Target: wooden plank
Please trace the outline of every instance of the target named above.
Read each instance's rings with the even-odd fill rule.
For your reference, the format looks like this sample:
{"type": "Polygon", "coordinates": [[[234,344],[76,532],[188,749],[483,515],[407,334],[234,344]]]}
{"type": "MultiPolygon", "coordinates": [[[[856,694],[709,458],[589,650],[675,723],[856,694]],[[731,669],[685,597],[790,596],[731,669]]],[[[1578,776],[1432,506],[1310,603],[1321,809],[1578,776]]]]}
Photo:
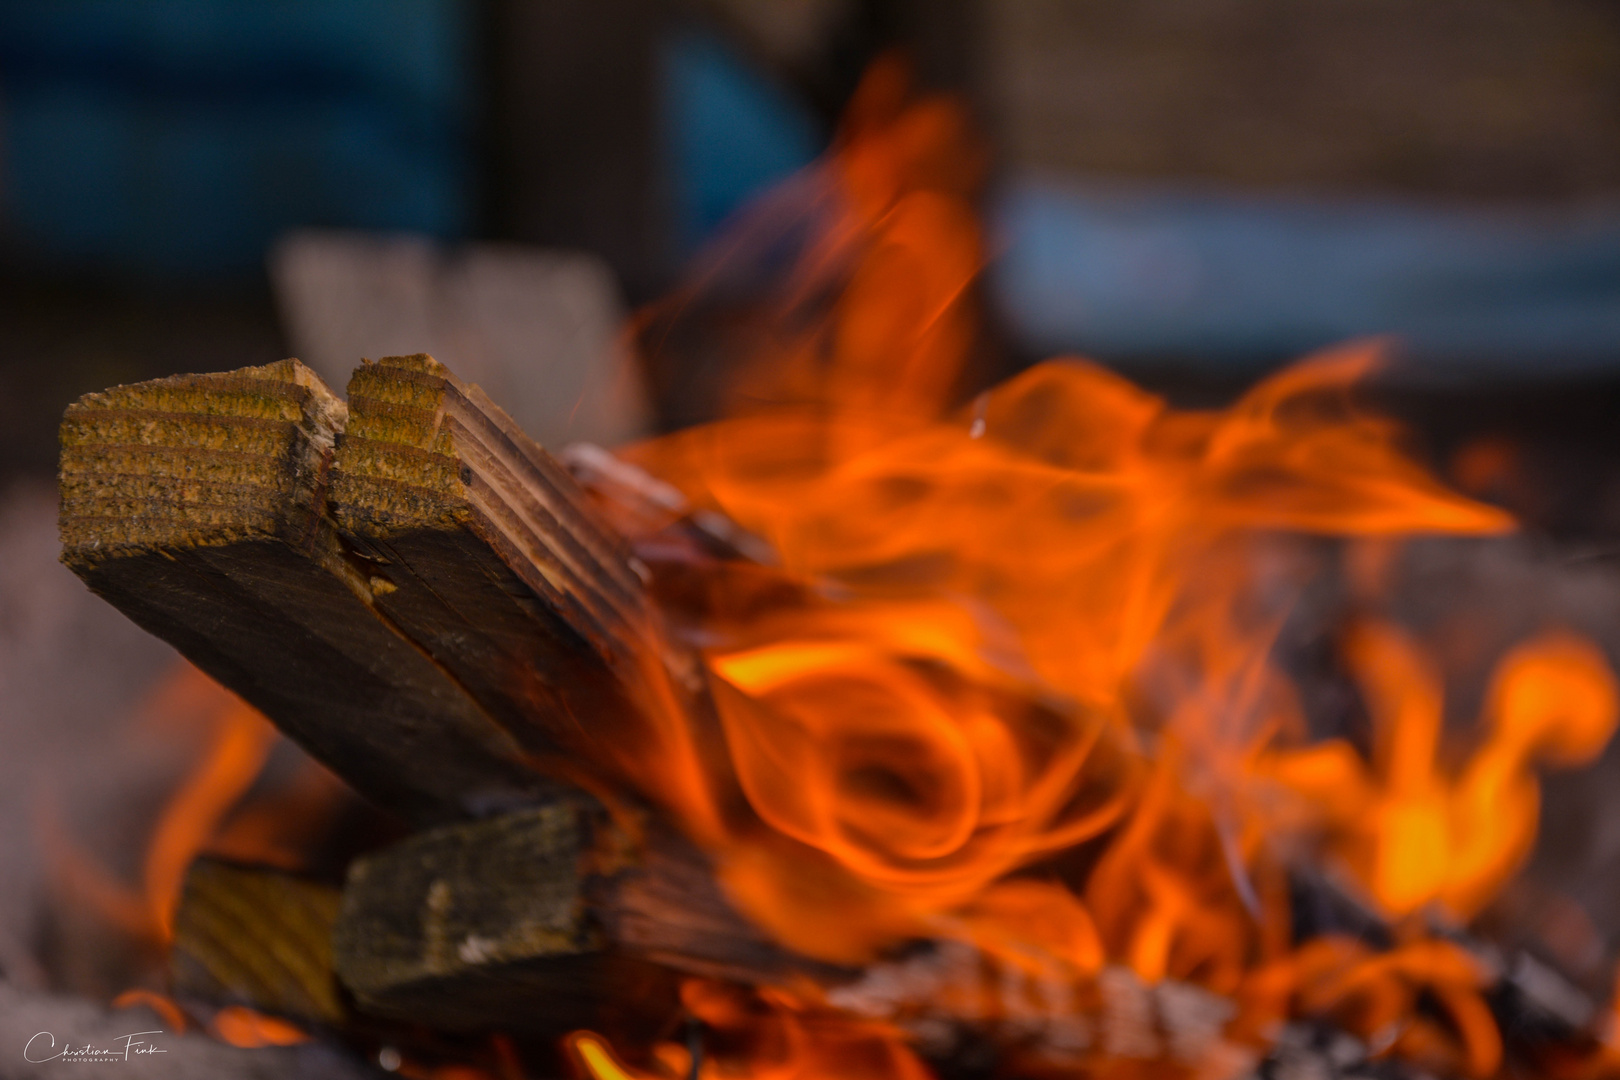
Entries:
{"type": "Polygon", "coordinates": [[[68,408],[61,427],[61,532],[64,561],[96,592],[271,718],[281,729],[370,798],[415,820],[433,822],[485,814],[533,802],[548,787],[524,763],[523,751],[443,670],[377,612],[376,594],[390,587],[345,550],[324,509],[334,444],[345,423],[346,407],[303,364],[291,360],[220,374],[178,376],[87,395],[68,408]]]}
{"type": "Polygon", "coordinates": [[[429,355],[385,358],[358,368],[349,384],[350,421],[334,459],[330,507],[343,538],[383,588],[373,589],[375,606],[426,650],[534,755],[565,754],[574,765],[599,764],[646,733],[644,716],[672,704],[663,694],[698,685],[695,661],[666,642],[626,544],[595,512],[571,476],[476,387],[464,384],[429,355]]]}
{"type": "Polygon", "coordinates": [[[347,1016],[332,969],[331,937],[340,902],[339,889],[273,869],[243,866],[207,857],[196,860],[188,870],[177,909],[169,958],[172,988],[176,997],[218,1004],[241,1004],[259,1011],[332,1026],[342,1026],[347,1016]]]}
{"type": "Polygon", "coordinates": [[[660,1023],[674,1014],[674,971],[764,985],[803,977],[847,980],[851,973],[787,953],[735,911],[717,887],[702,856],[681,838],[640,821],[623,825],[588,798],[576,797],[499,818],[433,829],[356,861],[351,867],[334,936],[335,971],[363,1011],[384,1017],[462,1029],[523,1025],[527,1030],[550,1031],[609,1021],[660,1023]]]}

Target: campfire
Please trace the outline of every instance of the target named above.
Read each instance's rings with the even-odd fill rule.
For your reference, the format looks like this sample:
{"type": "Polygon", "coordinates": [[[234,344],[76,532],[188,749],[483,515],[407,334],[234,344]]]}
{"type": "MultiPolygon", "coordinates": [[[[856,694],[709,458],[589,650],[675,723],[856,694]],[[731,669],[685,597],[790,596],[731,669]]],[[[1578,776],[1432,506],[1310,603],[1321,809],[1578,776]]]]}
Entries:
{"type": "Polygon", "coordinates": [[[1349,345],[1282,370],[1221,411],[1184,411],[1081,358],[1054,358],[979,393],[977,279],[988,255],[973,209],[981,163],[954,104],[910,94],[897,68],[879,67],[861,88],[833,153],[638,328],[653,371],[723,293],[748,310],[705,343],[724,378],[724,418],[631,447],[542,449],[448,364],[422,354],[362,362],[341,398],[297,361],[114,388],[71,405],[61,427],[62,558],[94,591],[179,651],[394,820],[344,855],[341,880],[312,873],[306,856],[344,793],[317,768],[257,812],[225,817],[265,763],[274,730],[195,672],[169,692],[215,703],[216,749],[170,805],[139,891],[101,888],[121,927],[167,954],[170,984],[134,997],[243,1045],[330,1038],[410,1077],[513,1076],[567,1066],[588,1080],[921,1080],[926,1077],[1598,1077],[1620,1072],[1611,1009],[1566,972],[1484,932],[1480,919],[1525,864],[1537,836],[1542,771],[1592,763],[1617,725],[1617,682],[1599,646],[1564,625],[1535,626],[1491,655],[1459,721],[1442,642],[1402,616],[1403,554],[1416,538],[1504,536],[1511,516],[1449,489],[1405,451],[1399,427],[1359,406],[1356,387],[1380,362],[1378,345],[1349,345]]]}

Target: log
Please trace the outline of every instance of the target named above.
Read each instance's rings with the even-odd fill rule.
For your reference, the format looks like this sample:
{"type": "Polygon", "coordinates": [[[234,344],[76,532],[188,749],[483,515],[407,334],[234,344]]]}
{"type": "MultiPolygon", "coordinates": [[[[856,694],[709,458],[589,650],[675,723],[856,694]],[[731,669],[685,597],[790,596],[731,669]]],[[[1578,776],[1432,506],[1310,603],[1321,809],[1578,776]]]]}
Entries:
{"type": "Polygon", "coordinates": [[[218,1005],[239,1005],[309,1023],[339,1027],[348,1015],[333,974],[331,938],[340,903],[339,889],[272,868],[241,866],[218,858],[198,858],[188,870],[176,912],[169,955],[171,984],[175,997],[218,1005]]]}
{"type": "Polygon", "coordinates": [[[573,763],[596,762],[645,731],[644,716],[668,705],[659,695],[670,687],[695,689],[699,683],[695,660],[666,641],[626,543],[598,515],[572,477],[477,388],[464,383],[426,354],[368,362],[357,369],[349,385],[350,422],[336,450],[330,501],[338,528],[375,583],[375,606],[457,677],[459,683],[534,755],[566,755],[573,763]]]}
{"type": "Polygon", "coordinates": [[[676,972],[762,985],[782,984],[799,977],[844,982],[855,974],[788,953],[736,912],[723,897],[700,853],[680,837],[642,819],[627,826],[583,795],[502,817],[430,830],[359,859],[351,866],[333,936],[335,971],[363,1012],[455,1030],[501,1028],[534,1034],[560,1032],[586,1024],[638,1023],[655,1028],[675,1015],[676,972]]]}
{"type": "Polygon", "coordinates": [[[418,822],[433,823],[531,804],[549,788],[525,763],[523,750],[432,660],[376,609],[376,595],[388,585],[345,549],[325,508],[331,459],[347,410],[314,374],[294,359],[228,373],[177,376],[87,395],[68,407],[61,426],[61,533],[64,562],[96,592],[273,720],[281,729],[369,798],[418,822]]]}

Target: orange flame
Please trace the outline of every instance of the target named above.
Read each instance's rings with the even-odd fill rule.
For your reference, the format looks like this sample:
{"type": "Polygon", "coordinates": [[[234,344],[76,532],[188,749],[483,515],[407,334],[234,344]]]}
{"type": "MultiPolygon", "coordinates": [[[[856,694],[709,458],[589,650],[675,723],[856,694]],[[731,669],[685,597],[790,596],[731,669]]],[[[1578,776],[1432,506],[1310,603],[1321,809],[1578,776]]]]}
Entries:
{"type": "Polygon", "coordinates": [[[705,1054],[695,1071],[690,1048],[670,1041],[655,1046],[652,1071],[635,1070],[620,1061],[601,1037],[589,1032],[576,1032],[564,1042],[586,1080],[731,1080],[742,1076],[758,1080],[931,1080],[931,1074],[907,1047],[901,1034],[887,1025],[845,1017],[806,1006],[788,995],[766,990],[757,994],[721,984],[691,979],[682,988],[682,1000],[693,1018],[705,1024],[709,1040],[725,1046],[723,1054],[705,1054]]]}
{"type": "Polygon", "coordinates": [[[117,995],[110,1004],[113,1009],[123,1009],[143,1006],[153,1011],[168,1025],[170,1030],[176,1034],[183,1034],[189,1026],[185,1013],[171,997],[143,988],[133,988],[117,995]]]}
{"type": "MultiPolygon", "coordinates": [[[[748,910],[796,949],[853,961],[967,899],[1018,866],[1086,840],[1113,825],[1135,783],[1117,748],[1150,729],[1208,774],[1236,769],[1258,740],[1297,726],[1285,680],[1267,662],[1276,613],[1251,611],[1260,573],[1253,537],[1280,530],[1346,535],[1500,531],[1510,524],[1501,513],[1449,494],[1397,452],[1389,425],[1345,411],[1344,390],[1373,360],[1365,349],[1317,359],[1267,382],[1225,414],[1179,414],[1113,376],[1077,361],[1043,365],[989,395],[976,416],[932,421],[818,413],[743,418],[684,433],[640,450],[640,460],[773,545],[786,575],[816,600],[707,628],[716,700],[737,781],[758,818],[799,843],[789,850],[752,841],[726,853],[722,872],[748,910]],[[805,865],[824,883],[806,900],[805,865]]],[[[1233,808],[1210,866],[1249,855],[1233,808]]],[[[711,779],[695,769],[670,800],[688,805],[712,797],[711,779]]]]}
{"type": "Polygon", "coordinates": [[[1375,759],[1370,767],[1346,743],[1335,741],[1277,755],[1274,767],[1279,780],[1305,795],[1333,835],[1335,848],[1383,909],[1399,916],[1433,903],[1463,920],[1477,913],[1529,856],[1539,815],[1539,788],[1533,768],[1538,762],[1569,767],[1592,761],[1612,736],[1620,710],[1615,679],[1605,659],[1588,641],[1564,632],[1548,633],[1519,646],[1498,664],[1486,704],[1485,738],[1457,777],[1447,777],[1437,762],[1442,722],[1440,680],[1415,643],[1392,626],[1373,623],[1359,627],[1349,638],[1348,656],[1365,689],[1375,725],[1375,759]]]}
{"type": "Polygon", "coordinates": [[[210,1021],[209,1031],[222,1041],[234,1046],[245,1048],[294,1045],[308,1041],[312,1037],[302,1029],[286,1020],[258,1012],[244,1006],[229,1006],[218,1011],[210,1021]]]}
{"type": "Polygon", "coordinates": [[[1420,938],[1379,954],[1357,941],[1328,936],[1310,942],[1270,968],[1257,972],[1247,989],[1250,994],[1280,993],[1293,998],[1301,1014],[1331,1017],[1345,1029],[1363,1036],[1380,1055],[1396,1054],[1445,1075],[1492,1076],[1502,1062],[1502,1039],[1480,992],[1490,983],[1490,974],[1483,963],[1451,942],[1420,938]],[[1442,1022],[1415,1009],[1420,993],[1436,1001],[1445,1018],[1442,1022]]]}
{"type": "MultiPolygon", "coordinates": [[[[673,519],[722,521],[739,554],[685,564],[671,586],[673,630],[702,645],[713,714],[669,704],[635,755],[602,751],[711,850],[730,897],[788,947],[828,961],[871,964],[908,940],[956,941],[977,949],[975,966],[1082,1009],[1109,978],[1193,984],[1242,1004],[1229,1037],[1262,1042],[1269,1024],[1294,1013],[1331,1014],[1394,1052],[1479,1077],[1497,1070],[1502,1054],[1478,962],[1407,923],[1393,952],[1333,940],[1292,943],[1283,855],[1317,836],[1391,918],[1434,904],[1458,919],[1475,914],[1526,858],[1539,815],[1535,767],[1590,761],[1615,729],[1615,677],[1589,642],[1558,631],[1521,645],[1498,665],[1477,749],[1455,776],[1443,766],[1441,682],[1420,647],[1392,625],[1366,621],[1346,635],[1344,652],[1377,729],[1371,763],[1342,741],[1307,747],[1296,687],[1273,660],[1273,640],[1314,566],[1300,539],[1500,534],[1514,527],[1506,513],[1450,491],[1404,453],[1396,426],[1354,408],[1352,387],[1379,362],[1375,344],[1346,345],[1271,376],[1225,411],[1183,412],[1101,368],[1075,358],[1045,362],[952,411],[978,333],[973,284],[984,250],[970,206],[979,171],[960,112],[947,101],[908,99],[899,69],[881,64],[858,94],[835,151],[817,168],[838,214],[802,257],[722,420],[629,449],[624,456],[656,478],[658,511],[627,511],[623,521],[655,569],[673,519]]],[[[793,1049],[784,1061],[742,1055],[703,1065],[713,1075],[860,1073],[876,1060],[893,1075],[920,1069],[893,1031],[863,1030],[883,1051],[821,1058],[849,1032],[811,1019],[823,1005],[774,992],[744,1029],[793,1049]]],[[[584,1033],[569,1045],[595,1080],[639,1078],[584,1033]]],[[[881,1024],[881,996],[842,989],[829,998],[881,1024]]],[[[682,1074],[677,1046],[659,1075],[682,1074]]],[[[1379,567],[1354,565],[1371,588],[1379,567]]]]}
{"type": "MultiPolygon", "coordinates": [[[[143,871],[143,882],[149,909],[155,914],[161,936],[168,939],[186,870],[214,833],[223,818],[258,775],[278,734],[262,715],[232,695],[226,695],[209,681],[215,692],[226,696],[215,715],[216,733],[211,745],[195,770],[169,800],[150,840],[143,871]]],[[[178,679],[205,680],[204,676],[188,667],[178,679]]]]}
{"type": "Polygon", "coordinates": [[[68,835],[50,803],[41,808],[43,839],[62,892],[86,900],[110,922],[135,937],[167,943],[186,868],[215,834],[222,820],[257,777],[278,735],[273,727],[259,714],[189,664],[183,664],[162,682],[140,709],[146,730],[175,732],[180,724],[197,724],[206,743],[186,776],[165,803],[147,844],[138,888],[124,883],[88,854],[68,835]]]}

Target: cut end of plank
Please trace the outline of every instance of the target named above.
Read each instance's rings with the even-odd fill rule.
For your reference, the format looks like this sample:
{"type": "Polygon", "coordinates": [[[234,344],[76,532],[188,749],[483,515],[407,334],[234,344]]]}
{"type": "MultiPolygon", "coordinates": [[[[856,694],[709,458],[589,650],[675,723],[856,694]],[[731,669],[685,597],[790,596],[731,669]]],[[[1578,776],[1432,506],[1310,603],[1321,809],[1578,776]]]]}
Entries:
{"type": "Polygon", "coordinates": [[[169,962],[175,995],[221,1004],[242,1004],[260,1011],[327,1025],[340,1025],[347,1017],[332,970],[331,936],[341,899],[338,889],[273,869],[242,866],[214,858],[200,858],[188,870],[176,915],[169,962]]]}
{"type": "Polygon", "coordinates": [[[327,482],[348,409],[310,370],[294,359],[228,373],[172,377],[91,394],[68,408],[61,426],[60,525],[64,561],[89,587],[262,712],[310,752],[375,801],[414,820],[434,822],[526,806],[550,786],[526,764],[524,752],[448,674],[374,608],[374,598],[392,583],[345,549],[329,515],[327,482]]]}
{"type": "Polygon", "coordinates": [[[421,354],[363,363],[348,383],[350,420],[333,459],[330,510],[344,542],[384,585],[372,589],[376,607],[450,670],[494,717],[537,756],[563,750],[594,759],[604,756],[595,740],[638,729],[649,677],[657,678],[666,649],[625,541],[600,519],[570,474],[477,388],[463,383],[431,356],[421,354]]]}
{"type": "Polygon", "coordinates": [[[449,369],[428,353],[418,353],[402,356],[389,356],[374,360],[362,360],[362,370],[369,366],[400,369],[438,377],[446,377],[450,375],[449,369]]]}
{"type": "Polygon", "coordinates": [[[67,408],[61,425],[60,520],[64,562],[81,573],[125,552],[213,545],[258,539],[277,539],[296,544],[308,543],[320,506],[335,440],[346,420],[347,408],[308,367],[291,359],[226,373],[175,376],[86,395],[67,408]]]}
{"type": "Polygon", "coordinates": [[[351,867],[334,936],[335,969],[363,1011],[393,1019],[438,1023],[440,1012],[467,998],[488,1000],[505,993],[505,1012],[560,1020],[576,1000],[592,999],[595,1009],[615,1000],[619,979],[647,987],[649,970],[768,985],[845,983],[859,974],[788,953],[734,909],[718,886],[707,858],[688,841],[630,806],[610,810],[580,792],[540,807],[486,820],[437,828],[365,856],[351,867]]]}
{"type": "Polygon", "coordinates": [[[482,822],[448,826],[421,834],[357,861],[351,868],[333,938],[335,970],[362,1011],[382,1018],[426,1023],[449,1030],[503,1029],[536,1034],[557,1034],[584,1023],[601,1023],[605,1009],[625,1025],[658,1027],[676,1010],[675,976],[657,966],[608,949],[588,909],[588,875],[581,869],[594,861],[598,830],[593,811],[581,802],[562,800],[540,808],[482,822]]]}
{"type": "Polygon", "coordinates": [[[466,486],[471,476],[465,476],[452,431],[445,426],[446,394],[458,385],[446,367],[425,353],[364,363],[354,372],[347,391],[354,406],[340,472],[342,515],[372,530],[384,532],[403,527],[455,527],[467,520],[466,486]]]}
{"type": "Polygon", "coordinates": [[[448,826],[422,833],[378,853],[358,859],[350,869],[334,937],[338,975],[363,1005],[383,1007],[402,988],[423,980],[470,976],[515,961],[573,955],[599,950],[601,943],[587,922],[580,867],[590,844],[581,809],[569,800],[487,821],[448,826]]]}

